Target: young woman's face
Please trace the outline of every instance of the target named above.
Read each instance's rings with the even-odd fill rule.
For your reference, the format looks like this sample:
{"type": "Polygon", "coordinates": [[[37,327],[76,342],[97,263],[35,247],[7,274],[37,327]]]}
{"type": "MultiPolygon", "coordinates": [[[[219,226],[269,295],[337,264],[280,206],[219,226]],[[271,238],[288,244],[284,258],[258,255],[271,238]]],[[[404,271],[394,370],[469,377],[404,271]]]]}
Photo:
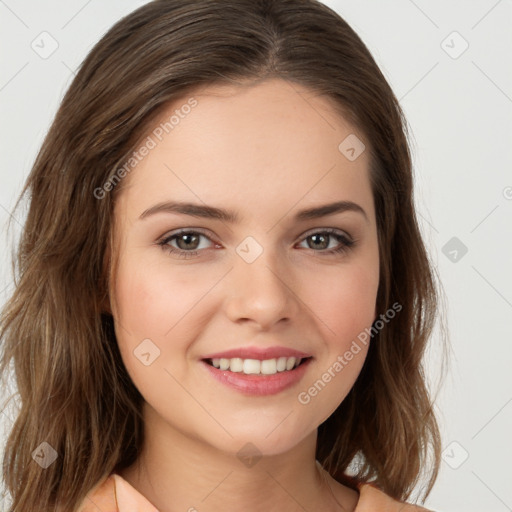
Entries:
{"type": "Polygon", "coordinates": [[[369,349],[360,336],[376,317],[376,299],[379,277],[379,260],[375,213],[369,177],[369,152],[354,137],[356,130],[333,112],[332,103],[306,89],[281,80],[269,80],[250,87],[211,86],[173,105],[149,134],[135,157],[141,160],[127,177],[115,206],[117,269],[111,288],[112,309],[121,354],[129,374],[146,401],[146,420],[166,432],[184,435],[234,454],[250,441],[261,453],[275,454],[288,450],[310,435],[335,410],[353,386],[369,349]],[[339,208],[316,209],[338,203],[339,208]]]}

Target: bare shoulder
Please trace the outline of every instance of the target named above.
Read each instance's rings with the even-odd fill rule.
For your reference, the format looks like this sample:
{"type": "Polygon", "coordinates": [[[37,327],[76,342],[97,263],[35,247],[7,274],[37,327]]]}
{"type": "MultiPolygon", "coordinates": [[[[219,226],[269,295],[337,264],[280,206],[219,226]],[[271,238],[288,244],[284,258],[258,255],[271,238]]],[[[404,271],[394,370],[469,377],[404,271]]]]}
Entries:
{"type": "Polygon", "coordinates": [[[398,501],[392,498],[373,485],[369,484],[362,484],[359,488],[359,492],[360,494],[358,503],[354,512],[373,512],[378,509],[381,512],[434,512],[420,506],[398,501]]]}
{"type": "Polygon", "coordinates": [[[86,496],[78,510],[78,512],[98,512],[99,509],[103,512],[118,512],[115,496],[115,485],[113,476],[111,475],[97,484],[86,496]]]}

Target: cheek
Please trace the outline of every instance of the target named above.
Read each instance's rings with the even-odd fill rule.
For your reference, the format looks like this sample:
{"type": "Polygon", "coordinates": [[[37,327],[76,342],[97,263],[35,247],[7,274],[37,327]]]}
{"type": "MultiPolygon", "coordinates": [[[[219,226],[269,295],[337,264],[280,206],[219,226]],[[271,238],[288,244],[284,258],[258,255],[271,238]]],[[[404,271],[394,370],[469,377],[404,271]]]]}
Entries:
{"type": "Polygon", "coordinates": [[[126,256],[118,266],[116,283],[114,289],[116,306],[114,315],[117,341],[123,360],[128,372],[142,393],[152,393],[154,388],[160,389],[169,385],[169,375],[162,370],[172,368],[175,378],[182,379],[186,374],[188,353],[192,341],[199,338],[210,313],[207,296],[222,274],[209,272],[204,275],[189,267],[176,265],[172,266],[160,261],[155,262],[148,259],[141,265],[142,258],[135,254],[126,256]],[[145,366],[140,356],[149,353],[150,366],[145,366]]]}
{"type": "Polygon", "coordinates": [[[324,421],[334,412],[350,391],[358,377],[368,352],[369,339],[364,330],[369,328],[375,318],[375,309],[378,284],[378,274],[362,266],[358,267],[352,266],[336,273],[325,287],[311,286],[307,292],[311,304],[315,305],[314,309],[318,329],[321,333],[325,344],[319,355],[317,365],[311,378],[305,382],[298,395],[298,401],[311,418],[315,419],[317,426],[324,421]]]}
{"type": "Polygon", "coordinates": [[[173,390],[173,380],[164,370],[171,366],[176,373],[176,377],[180,378],[184,370],[184,366],[169,363],[184,360],[188,344],[187,337],[180,336],[180,328],[186,324],[188,336],[194,338],[194,325],[189,324],[187,315],[204,292],[206,284],[202,286],[178,269],[170,270],[168,265],[146,259],[142,264],[143,259],[135,253],[131,255],[127,255],[119,262],[114,290],[115,300],[115,310],[114,315],[116,336],[121,355],[126,368],[133,382],[147,401],[152,402],[151,397],[161,397],[162,390],[173,391],[177,396],[181,396],[178,388],[173,390]]]}
{"type": "Polygon", "coordinates": [[[309,303],[315,305],[314,310],[326,340],[330,340],[331,347],[341,350],[355,338],[361,331],[370,326],[375,317],[376,298],[378,287],[378,274],[361,266],[353,266],[330,276],[323,284],[319,282],[308,284],[307,294],[309,303]]]}
{"type": "Polygon", "coordinates": [[[202,281],[179,268],[173,269],[163,263],[153,264],[149,261],[143,265],[138,265],[127,258],[124,263],[119,265],[117,282],[115,289],[117,305],[117,320],[128,329],[132,338],[148,337],[162,340],[174,327],[179,322],[185,320],[187,315],[198,301],[211,287],[210,280],[202,281]]]}

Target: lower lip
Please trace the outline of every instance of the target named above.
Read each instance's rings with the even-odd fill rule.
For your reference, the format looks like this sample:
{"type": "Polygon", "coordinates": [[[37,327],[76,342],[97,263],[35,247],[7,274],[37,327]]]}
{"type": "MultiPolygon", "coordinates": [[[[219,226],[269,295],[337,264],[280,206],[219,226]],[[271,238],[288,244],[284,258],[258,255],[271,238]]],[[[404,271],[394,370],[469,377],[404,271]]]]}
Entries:
{"type": "Polygon", "coordinates": [[[247,375],[241,372],[233,372],[218,369],[204,361],[201,362],[215,379],[229,387],[248,395],[261,396],[276,394],[297,384],[302,378],[312,358],[308,358],[301,364],[293,370],[280,372],[270,375],[257,375],[253,374],[247,375]]]}

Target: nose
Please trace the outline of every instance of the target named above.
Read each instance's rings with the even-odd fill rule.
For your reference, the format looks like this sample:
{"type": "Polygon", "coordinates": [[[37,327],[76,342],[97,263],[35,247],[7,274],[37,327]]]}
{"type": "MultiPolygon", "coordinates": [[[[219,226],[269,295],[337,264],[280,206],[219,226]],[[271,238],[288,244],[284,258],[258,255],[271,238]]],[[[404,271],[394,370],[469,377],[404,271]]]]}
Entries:
{"type": "Polygon", "coordinates": [[[225,283],[226,297],[225,308],[228,318],[234,323],[252,323],[258,326],[262,330],[267,330],[279,322],[288,322],[295,318],[300,308],[300,302],[295,290],[294,281],[290,272],[285,269],[283,261],[278,262],[276,257],[271,252],[266,250],[253,263],[248,263],[236,255],[233,269],[229,274],[225,283]]]}

